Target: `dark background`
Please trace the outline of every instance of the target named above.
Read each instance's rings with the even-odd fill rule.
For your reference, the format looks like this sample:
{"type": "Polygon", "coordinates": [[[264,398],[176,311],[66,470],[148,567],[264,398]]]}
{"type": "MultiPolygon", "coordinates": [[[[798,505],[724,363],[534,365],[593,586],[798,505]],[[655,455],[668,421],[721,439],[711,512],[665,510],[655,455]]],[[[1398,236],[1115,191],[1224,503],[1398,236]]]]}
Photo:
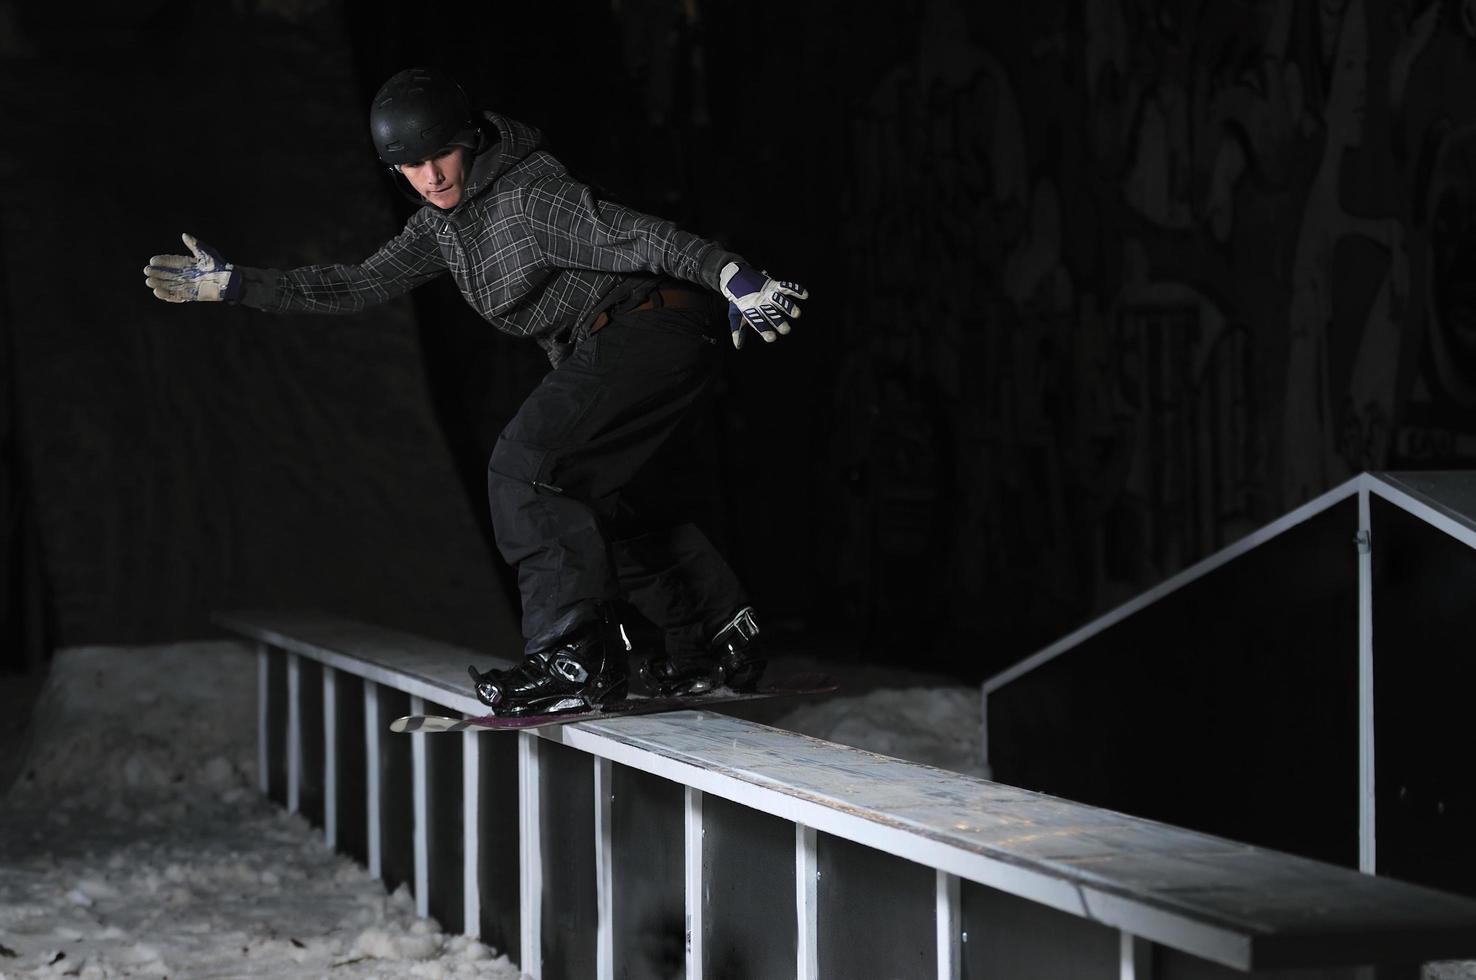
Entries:
{"type": "Polygon", "coordinates": [[[712,444],[724,519],[712,529],[787,642],[978,679],[1363,468],[1466,467],[1476,458],[1476,335],[1470,312],[1475,25],[1445,0],[1032,3],[632,0],[413,5],[325,0],[0,4],[0,528],[0,664],[20,667],[59,645],[159,641],[206,634],[212,608],[312,605],[489,649],[516,636],[515,617],[484,514],[484,462],[499,428],[546,367],[534,345],[504,338],[469,312],[445,282],[357,318],[274,317],[241,308],[162,305],[141,286],[141,265],[188,230],[243,265],[361,260],[409,214],[374,159],[365,124],[367,99],[385,77],[410,64],[436,64],[460,78],[475,102],[539,126],[571,169],[616,198],[719,240],[815,294],[792,337],[731,354],[712,444]]]}

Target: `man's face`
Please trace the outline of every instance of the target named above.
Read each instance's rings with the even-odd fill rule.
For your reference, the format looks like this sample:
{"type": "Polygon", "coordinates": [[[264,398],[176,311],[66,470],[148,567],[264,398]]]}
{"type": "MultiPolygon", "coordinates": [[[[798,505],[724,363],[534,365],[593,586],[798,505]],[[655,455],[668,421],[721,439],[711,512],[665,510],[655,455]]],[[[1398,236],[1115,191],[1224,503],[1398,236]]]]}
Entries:
{"type": "Polygon", "coordinates": [[[418,163],[402,164],[398,166],[399,171],[425,200],[442,209],[452,209],[460,202],[464,191],[466,148],[459,146],[445,147],[431,157],[418,163]]]}

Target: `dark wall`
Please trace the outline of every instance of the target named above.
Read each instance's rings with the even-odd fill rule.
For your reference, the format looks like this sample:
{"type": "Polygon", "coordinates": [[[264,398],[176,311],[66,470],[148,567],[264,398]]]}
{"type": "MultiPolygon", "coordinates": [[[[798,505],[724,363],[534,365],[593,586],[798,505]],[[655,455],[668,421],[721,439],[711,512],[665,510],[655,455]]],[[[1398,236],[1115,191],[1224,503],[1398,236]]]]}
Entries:
{"type": "MultiPolygon", "coordinates": [[[[864,655],[984,674],[1362,468],[1468,466],[1476,452],[1476,353],[1466,295],[1470,250],[1473,36],[1464,5],[1434,0],[972,4],[951,0],[891,4],[664,2],[399,5],[300,1],[238,4],[212,16],[220,59],[163,75],[186,91],[228,93],[191,122],[217,135],[196,158],[250,151],[258,163],[234,172],[231,193],[269,202],[286,150],[273,131],[325,97],[344,118],[331,139],[305,136],[290,147],[293,165],[354,172],[353,189],[324,180],[305,215],[204,209],[245,262],[296,262],[319,254],[354,258],[403,216],[373,165],[361,115],[369,93],[396,68],[429,61],[454,71],[478,101],[541,126],[570,167],[622,199],[717,238],[816,293],[799,329],[781,345],[732,355],[716,439],[726,518],[718,532],[771,617],[830,643],[863,636],[864,655]],[[268,103],[234,96],[272,76],[245,39],[263,30],[299,46],[288,63],[324,58],[342,70],[297,76],[268,103]],[[323,229],[360,221],[367,207],[383,216],[350,242],[323,229]]],[[[505,417],[543,369],[536,356],[468,319],[454,295],[430,290],[414,307],[434,412],[473,515],[484,456],[505,417]]],[[[97,78],[128,79],[135,97],[186,45],[174,26],[192,7],[161,3],[116,29],[154,37],[148,59],[116,57],[97,78]]],[[[0,55],[12,87],[57,65],[54,17],[11,4],[0,55]]],[[[135,208],[148,240],[108,246],[109,263],[165,247],[183,216],[135,208]]],[[[124,134],[140,106],[136,97],[91,121],[124,134]]],[[[239,312],[241,336],[273,336],[281,327],[239,312]]],[[[118,199],[136,201],[147,181],[119,180],[118,199]]],[[[5,239],[9,281],[17,278],[14,232],[5,239]]],[[[49,572],[56,571],[54,535],[42,533],[49,572]]],[[[134,405],[123,389],[96,396],[134,405]]]]}
{"type": "MultiPolygon", "coordinates": [[[[21,465],[4,472],[29,513],[43,560],[14,589],[42,580],[49,595],[50,644],[162,641],[208,633],[211,610],[236,607],[320,607],[460,641],[490,644],[518,634],[431,410],[410,307],[400,302],[354,318],[271,317],[217,304],[165,305],[144,289],[142,268],[152,254],[184,251],[178,235],[186,230],[247,265],[291,265],[368,255],[398,225],[372,159],[361,153],[362,114],[350,61],[333,11],[294,20],[261,12],[236,14],[230,6],[159,3],[116,9],[109,5],[6,6],[0,19],[0,115],[0,252],[5,262],[6,400],[15,407],[6,436],[21,465]]],[[[26,546],[19,532],[4,541],[7,553],[26,546]]]]}

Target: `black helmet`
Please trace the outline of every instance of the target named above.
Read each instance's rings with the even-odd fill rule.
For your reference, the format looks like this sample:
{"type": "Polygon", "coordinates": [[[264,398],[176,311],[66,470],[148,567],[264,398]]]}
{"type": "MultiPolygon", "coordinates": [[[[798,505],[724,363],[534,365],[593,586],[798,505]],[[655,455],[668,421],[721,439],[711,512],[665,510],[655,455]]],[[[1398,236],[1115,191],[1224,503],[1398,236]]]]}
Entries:
{"type": "Polygon", "coordinates": [[[372,101],[370,112],[371,134],[380,159],[391,166],[427,159],[446,146],[461,132],[474,127],[467,99],[460,86],[446,74],[430,68],[410,68],[397,73],[384,83],[372,101]]]}

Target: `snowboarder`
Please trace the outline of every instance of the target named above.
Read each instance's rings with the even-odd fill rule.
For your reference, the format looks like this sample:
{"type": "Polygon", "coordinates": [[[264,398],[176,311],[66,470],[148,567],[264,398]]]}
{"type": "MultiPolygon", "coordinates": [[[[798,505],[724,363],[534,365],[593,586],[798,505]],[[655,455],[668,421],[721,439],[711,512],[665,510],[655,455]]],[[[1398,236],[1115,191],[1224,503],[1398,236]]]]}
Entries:
{"type": "Polygon", "coordinates": [[[631,647],[617,610],[622,598],[664,631],[664,651],[645,660],[639,673],[656,694],[699,693],[721,684],[752,691],[764,670],[757,622],[747,595],[728,564],[694,523],[673,523],[659,500],[643,499],[643,489],[681,461],[680,442],[716,378],[721,337],[741,348],[748,328],[771,342],[788,331],[808,293],[796,284],[776,281],[715,243],[599,197],[544,149],[539,130],[488,110],[474,115],[459,84],[437,69],[412,68],[392,76],[373,98],[368,119],[379,158],[421,205],[399,234],[358,265],[313,265],[284,271],[235,265],[186,233],[190,255],[154,255],[145,270],[147,285],[166,302],[226,301],[270,312],[354,313],[449,271],[467,302],[497,329],[538,341],[554,365],[499,436],[488,465],[489,499],[497,548],[518,573],[525,656],[509,671],[471,671],[477,696],[500,715],[585,711],[626,698],[631,647]]]}

